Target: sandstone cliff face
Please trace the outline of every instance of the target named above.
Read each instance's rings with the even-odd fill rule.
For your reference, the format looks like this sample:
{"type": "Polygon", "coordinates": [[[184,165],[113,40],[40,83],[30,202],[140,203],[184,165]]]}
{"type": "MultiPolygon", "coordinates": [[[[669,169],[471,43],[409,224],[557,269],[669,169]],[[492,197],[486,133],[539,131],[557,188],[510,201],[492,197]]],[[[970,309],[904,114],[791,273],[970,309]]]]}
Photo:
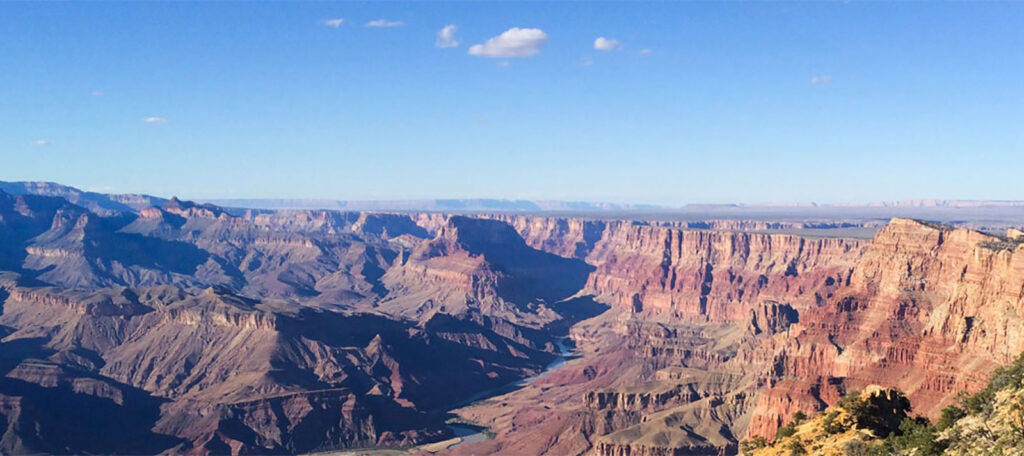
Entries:
{"type": "Polygon", "coordinates": [[[589,276],[584,290],[618,306],[635,312],[662,313],[673,317],[710,321],[733,321],[743,319],[752,307],[762,300],[814,302],[846,281],[854,264],[866,248],[867,242],[850,239],[811,239],[792,235],[737,232],[697,231],[625,221],[594,221],[525,217],[504,217],[532,247],[569,257],[580,258],[596,268],[589,276]]]}
{"type": "Polygon", "coordinates": [[[1024,248],[995,248],[996,239],[982,233],[897,218],[879,232],[852,272],[849,283],[824,305],[800,312],[800,323],[790,339],[777,348],[775,364],[787,382],[780,383],[763,395],[748,434],[771,436],[778,425],[795,410],[813,411],[838,400],[838,391],[878,382],[897,387],[908,393],[916,412],[933,416],[959,391],[979,390],[989,372],[1012,359],[1024,349],[1024,248]]]}
{"type": "Polygon", "coordinates": [[[692,385],[677,384],[677,385],[659,390],[646,388],[636,391],[622,391],[618,390],[606,391],[595,391],[586,393],[583,398],[584,406],[594,410],[623,410],[644,411],[648,409],[657,409],[664,408],[669,405],[692,402],[700,399],[700,395],[692,385]]]}

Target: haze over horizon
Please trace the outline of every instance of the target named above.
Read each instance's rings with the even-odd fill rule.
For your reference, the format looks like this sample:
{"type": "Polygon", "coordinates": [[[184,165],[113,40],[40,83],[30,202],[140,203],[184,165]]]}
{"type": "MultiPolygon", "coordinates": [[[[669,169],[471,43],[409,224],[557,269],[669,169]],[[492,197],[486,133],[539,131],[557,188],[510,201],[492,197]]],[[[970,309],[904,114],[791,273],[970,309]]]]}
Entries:
{"type": "Polygon", "coordinates": [[[196,199],[235,198],[296,198],[362,200],[485,198],[660,204],[797,202],[856,203],[918,199],[1020,200],[1024,106],[1024,4],[698,3],[421,3],[205,4],[148,4],[0,3],[0,59],[13,65],[0,74],[0,148],[5,160],[2,181],[45,180],[101,192],[140,193],[196,199]]]}

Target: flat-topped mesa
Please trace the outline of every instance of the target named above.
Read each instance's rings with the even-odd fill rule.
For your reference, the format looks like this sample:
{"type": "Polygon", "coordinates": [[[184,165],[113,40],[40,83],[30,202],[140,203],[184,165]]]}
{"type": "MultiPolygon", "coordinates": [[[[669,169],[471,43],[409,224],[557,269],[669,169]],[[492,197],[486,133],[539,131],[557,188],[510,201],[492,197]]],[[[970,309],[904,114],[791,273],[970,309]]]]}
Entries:
{"type": "MultiPolygon", "coordinates": [[[[421,288],[425,286],[445,286],[449,294],[454,291],[453,299],[458,300],[470,295],[478,302],[496,299],[496,289],[500,273],[488,267],[486,251],[489,244],[475,239],[486,240],[489,235],[476,235],[472,233],[474,227],[492,228],[502,232],[506,237],[510,234],[500,226],[464,225],[461,218],[453,218],[440,228],[436,237],[415,247],[402,264],[388,271],[383,280],[390,289],[407,288],[421,288]]],[[[499,233],[490,233],[491,238],[499,233]]]]}
{"type": "Polygon", "coordinates": [[[176,197],[172,197],[171,199],[164,203],[161,207],[164,211],[178,215],[188,217],[193,217],[216,218],[227,215],[222,208],[211,204],[198,204],[191,201],[186,201],[180,200],[176,197]]]}
{"type": "Polygon", "coordinates": [[[460,247],[474,254],[496,253],[487,250],[495,248],[512,249],[525,247],[525,242],[515,229],[508,224],[498,221],[472,218],[464,216],[452,216],[438,234],[438,238],[458,243],[460,247]]]}
{"type": "Polygon", "coordinates": [[[404,235],[411,235],[415,237],[424,238],[430,237],[427,230],[415,223],[409,215],[401,214],[377,213],[364,212],[359,214],[358,218],[352,225],[350,229],[354,232],[361,234],[366,234],[380,237],[384,239],[389,239],[404,235]]]}
{"type": "Polygon", "coordinates": [[[534,248],[565,257],[581,259],[585,259],[592,249],[595,243],[600,240],[608,222],[597,220],[589,220],[574,218],[539,217],[510,215],[493,215],[494,219],[503,221],[514,227],[527,244],[534,248]]]}

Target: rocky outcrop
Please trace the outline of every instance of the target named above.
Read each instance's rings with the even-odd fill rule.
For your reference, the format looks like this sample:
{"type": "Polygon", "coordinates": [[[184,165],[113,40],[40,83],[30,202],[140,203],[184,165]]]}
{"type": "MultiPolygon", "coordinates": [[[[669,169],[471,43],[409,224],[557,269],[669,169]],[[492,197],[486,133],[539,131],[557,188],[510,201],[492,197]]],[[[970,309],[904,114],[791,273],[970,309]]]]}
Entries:
{"type": "Polygon", "coordinates": [[[1024,248],[992,248],[993,237],[979,232],[896,218],[880,231],[850,274],[849,283],[823,305],[800,312],[800,322],[791,329],[791,337],[776,350],[774,365],[783,378],[791,379],[768,390],[758,407],[749,434],[771,437],[781,418],[798,408],[808,413],[838,399],[835,393],[810,400],[794,399],[795,406],[774,401],[783,397],[806,397],[810,391],[856,389],[875,382],[900,387],[916,406],[916,412],[934,417],[960,391],[975,391],[983,385],[986,375],[1024,350],[1024,248]]]}
{"type": "Polygon", "coordinates": [[[916,454],[912,452],[904,453],[894,448],[884,446],[882,440],[892,434],[901,433],[901,425],[908,416],[911,402],[898,390],[869,384],[863,391],[847,397],[840,403],[811,420],[803,422],[794,422],[789,425],[790,429],[768,445],[765,440],[748,442],[745,454],[751,456],[786,456],[794,453],[830,456],[843,456],[851,454],[916,454]]]}
{"type": "Polygon", "coordinates": [[[676,405],[694,401],[700,399],[700,395],[692,385],[677,384],[673,386],[666,386],[659,389],[642,387],[633,392],[620,390],[587,392],[583,398],[584,407],[594,410],[612,410],[643,411],[660,409],[670,405],[676,405]]]}

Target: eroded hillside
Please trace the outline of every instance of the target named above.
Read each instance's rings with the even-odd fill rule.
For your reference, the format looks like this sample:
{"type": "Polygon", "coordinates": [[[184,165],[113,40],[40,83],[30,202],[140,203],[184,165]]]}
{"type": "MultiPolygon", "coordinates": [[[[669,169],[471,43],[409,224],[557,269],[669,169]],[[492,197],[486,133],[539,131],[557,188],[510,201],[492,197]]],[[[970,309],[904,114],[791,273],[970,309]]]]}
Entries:
{"type": "Polygon", "coordinates": [[[449,448],[456,453],[648,455],[735,453],[743,439],[768,438],[798,410],[809,415],[872,383],[901,388],[924,415],[933,416],[959,392],[981,390],[988,374],[1024,350],[1024,249],[1017,240],[897,218],[868,240],[764,232],[766,224],[712,221],[688,225],[504,215],[470,216],[312,211],[233,211],[184,201],[123,197],[121,207],[90,193],[88,209],[57,196],[0,194],[0,321],[4,452],[90,452],[295,453],[357,447],[417,445],[452,438],[446,410],[539,372],[558,355],[557,339],[569,335],[581,356],[517,390],[455,410],[460,419],[488,427],[494,438],[449,448]],[[61,415],[71,403],[82,415],[61,415]],[[110,426],[131,419],[132,426],[110,426]]]}

